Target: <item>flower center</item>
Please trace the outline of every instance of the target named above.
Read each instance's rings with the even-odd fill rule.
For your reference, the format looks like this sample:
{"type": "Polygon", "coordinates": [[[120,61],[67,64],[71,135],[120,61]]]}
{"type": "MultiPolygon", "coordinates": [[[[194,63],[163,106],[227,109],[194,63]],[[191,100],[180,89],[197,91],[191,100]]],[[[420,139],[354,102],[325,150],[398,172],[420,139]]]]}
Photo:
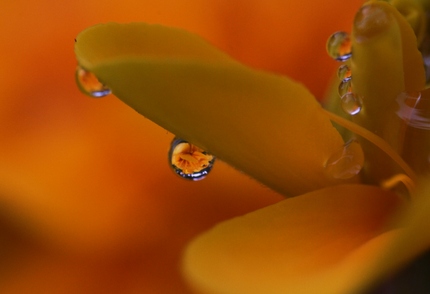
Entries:
{"type": "Polygon", "coordinates": [[[430,122],[430,95],[427,90],[423,91],[425,83],[424,61],[426,56],[430,55],[430,38],[422,20],[425,14],[420,6],[409,1],[392,1],[390,5],[381,1],[372,1],[365,4],[355,16],[352,37],[344,32],[337,32],[330,37],[327,43],[327,51],[335,60],[343,62],[337,73],[340,83],[337,91],[340,98],[339,107],[331,108],[336,113],[340,113],[335,109],[341,109],[344,114],[326,112],[332,121],[350,132],[343,133],[345,140],[356,139],[362,146],[366,159],[360,175],[364,183],[377,184],[385,188],[397,187],[400,182],[411,193],[418,175],[430,172],[429,138],[430,122]],[[338,40],[340,35],[351,42],[350,54],[345,58],[340,58],[334,55],[334,47],[345,50],[341,45],[334,46],[333,40],[338,40]],[[424,58],[418,50],[417,39],[421,43],[420,48],[424,58]]]}

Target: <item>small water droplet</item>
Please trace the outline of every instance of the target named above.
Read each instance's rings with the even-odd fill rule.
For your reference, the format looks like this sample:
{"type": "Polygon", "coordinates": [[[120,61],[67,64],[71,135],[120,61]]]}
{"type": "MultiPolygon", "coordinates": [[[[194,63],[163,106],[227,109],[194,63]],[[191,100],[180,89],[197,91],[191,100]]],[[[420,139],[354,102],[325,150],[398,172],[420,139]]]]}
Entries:
{"type": "Polygon", "coordinates": [[[336,32],[330,36],[326,44],[326,48],[329,55],[331,57],[336,60],[341,61],[345,61],[350,58],[352,54],[351,51],[351,40],[349,36],[346,32],[338,31],[340,32],[336,32]]]}
{"type": "Polygon", "coordinates": [[[400,93],[396,99],[397,104],[398,102],[399,108],[396,113],[401,119],[405,121],[407,125],[416,129],[430,130],[430,100],[426,97],[422,97],[422,93],[417,91],[408,91],[400,93]]]}
{"type": "Polygon", "coordinates": [[[341,97],[341,106],[342,108],[347,114],[354,115],[358,114],[360,112],[362,108],[362,104],[361,100],[359,96],[353,93],[349,92],[350,93],[347,93],[341,97]]]}
{"type": "Polygon", "coordinates": [[[336,179],[349,179],[357,175],[361,170],[363,166],[364,160],[364,155],[361,147],[359,143],[355,140],[351,140],[344,145],[343,148],[334,153],[327,161],[325,165],[325,169],[327,174],[336,179]]]}
{"type": "Polygon", "coordinates": [[[338,87],[338,93],[340,97],[342,97],[346,94],[352,92],[351,79],[351,78],[347,79],[343,79],[340,83],[338,87]]]}
{"type": "Polygon", "coordinates": [[[188,180],[197,181],[205,178],[212,169],[215,160],[214,156],[209,154],[200,148],[182,139],[174,138],[171,144],[169,152],[169,163],[175,173],[181,177],[188,180]]]}
{"type": "Polygon", "coordinates": [[[338,68],[337,75],[340,80],[351,79],[351,71],[348,65],[344,64],[338,68]]]}
{"type": "Polygon", "coordinates": [[[111,90],[102,84],[93,73],[82,68],[82,67],[78,66],[76,70],[76,82],[80,90],[85,94],[92,97],[99,98],[104,97],[110,94],[111,90]]]}

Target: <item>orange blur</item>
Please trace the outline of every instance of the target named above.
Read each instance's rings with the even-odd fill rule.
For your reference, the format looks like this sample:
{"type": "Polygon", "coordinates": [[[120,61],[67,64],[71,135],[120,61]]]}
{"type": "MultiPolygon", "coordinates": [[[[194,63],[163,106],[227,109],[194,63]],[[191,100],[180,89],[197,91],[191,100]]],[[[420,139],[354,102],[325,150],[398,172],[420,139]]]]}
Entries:
{"type": "Polygon", "coordinates": [[[293,4],[289,1],[169,0],[163,1],[135,0],[109,1],[81,0],[66,2],[43,0],[33,2],[18,0],[3,4],[0,14],[2,34],[0,81],[0,207],[1,293],[189,293],[179,271],[181,253],[188,240],[222,220],[254,210],[280,200],[280,196],[218,161],[206,180],[195,182],[182,181],[168,168],[167,151],[173,136],[139,115],[111,95],[102,99],[91,99],[77,90],[74,77],[76,63],[73,51],[74,38],[83,29],[94,24],[112,21],[122,22],[143,21],[182,27],[203,36],[236,58],[249,65],[289,75],[307,85],[317,97],[321,97],[336,66],[325,54],[325,40],[335,30],[347,30],[353,14],[361,1],[349,2],[350,9],[341,1],[299,1],[293,4]]]}

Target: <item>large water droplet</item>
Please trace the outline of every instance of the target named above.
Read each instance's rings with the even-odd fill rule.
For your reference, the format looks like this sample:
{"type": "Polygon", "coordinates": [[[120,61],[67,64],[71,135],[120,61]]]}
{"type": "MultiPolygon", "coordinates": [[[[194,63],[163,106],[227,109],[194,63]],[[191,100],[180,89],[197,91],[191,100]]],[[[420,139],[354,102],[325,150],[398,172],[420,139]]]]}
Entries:
{"type": "Polygon", "coordinates": [[[357,175],[361,170],[363,166],[364,160],[364,155],[362,149],[360,145],[357,141],[353,140],[346,143],[342,149],[334,153],[327,161],[325,165],[325,169],[328,175],[336,179],[349,179],[357,175]]]}
{"type": "Polygon", "coordinates": [[[182,139],[174,138],[171,144],[168,156],[170,165],[175,173],[185,179],[196,181],[200,180],[206,177],[212,169],[215,160],[214,156],[209,154],[200,148],[182,139]]]}
{"type": "Polygon", "coordinates": [[[341,97],[341,106],[344,112],[351,115],[355,115],[359,113],[360,112],[362,108],[362,104],[361,100],[359,96],[351,92],[347,93],[341,97]]]}
{"type": "Polygon", "coordinates": [[[348,65],[344,64],[338,68],[337,75],[340,80],[346,80],[351,79],[351,71],[348,65]]]}
{"type": "Polygon", "coordinates": [[[340,61],[344,61],[350,58],[352,54],[351,49],[351,40],[349,36],[346,32],[338,31],[340,32],[336,32],[330,36],[326,44],[326,48],[329,55],[331,57],[336,60],[340,61]]]}
{"type": "Polygon", "coordinates": [[[338,87],[338,93],[340,97],[342,97],[346,94],[352,92],[351,79],[351,78],[347,79],[343,79],[340,83],[338,87]]]}
{"type": "Polygon", "coordinates": [[[111,90],[102,84],[93,73],[82,68],[82,67],[78,66],[76,70],[76,82],[80,90],[85,94],[92,97],[99,98],[109,95],[111,92],[111,90]]]}

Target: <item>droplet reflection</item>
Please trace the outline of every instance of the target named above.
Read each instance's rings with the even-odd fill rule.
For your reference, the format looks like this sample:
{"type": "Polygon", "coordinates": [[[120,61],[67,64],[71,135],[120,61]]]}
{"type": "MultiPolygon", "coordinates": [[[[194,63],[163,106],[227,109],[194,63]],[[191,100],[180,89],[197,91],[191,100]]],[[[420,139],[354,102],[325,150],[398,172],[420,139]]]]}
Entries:
{"type": "Polygon", "coordinates": [[[351,49],[351,40],[349,36],[346,32],[338,31],[340,32],[336,32],[330,36],[326,44],[326,48],[329,55],[331,57],[336,60],[341,61],[345,61],[350,58],[352,54],[351,49]]]}
{"type": "Polygon", "coordinates": [[[343,79],[340,83],[338,87],[338,93],[340,97],[342,97],[346,94],[352,92],[352,90],[351,79],[343,79]]]}
{"type": "Polygon", "coordinates": [[[357,141],[353,140],[345,144],[343,148],[334,153],[327,161],[325,165],[325,169],[328,175],[336,179],[349,179],[357,175],[361,170],[363,166],[364,160],[364,155],[362,149],[360,145],[357,141]]]}
{"type": "Polygon", "coordinates": [[[351,79],[351,71],[348,65],[344,64],[338,68],[337,75],[340,80],[346,80],[351,79]]]}
{"type": "Polygon", "coordinates": [[[78,66],[76,70],[76,82],[80,90],[85,94],[92,97],[99,98],[104,97],[111,94],[111,90],[102,84],[93,73],[82,68],[82,67],[78,66]]]}
{"type": "Polygon", "coordinates": [[[168,155],[169,163],[175,173],[181,177],[188,180],[197,181],[202,179],[206,177],[212,169],[215,160],[214,156],[209,154],[200,148],[182,139],[174,138],[171,144],[170,150],[168,155]]]}
{"type": "Polygon", "coordinates": [[[341,97],[341,106],[344,112],[351,115],[355,115],[359,113],[361,111],[362,107],[362,103],[360,97],[353,93],[349,92],[350,93],[347,93],[341,97]]]}

